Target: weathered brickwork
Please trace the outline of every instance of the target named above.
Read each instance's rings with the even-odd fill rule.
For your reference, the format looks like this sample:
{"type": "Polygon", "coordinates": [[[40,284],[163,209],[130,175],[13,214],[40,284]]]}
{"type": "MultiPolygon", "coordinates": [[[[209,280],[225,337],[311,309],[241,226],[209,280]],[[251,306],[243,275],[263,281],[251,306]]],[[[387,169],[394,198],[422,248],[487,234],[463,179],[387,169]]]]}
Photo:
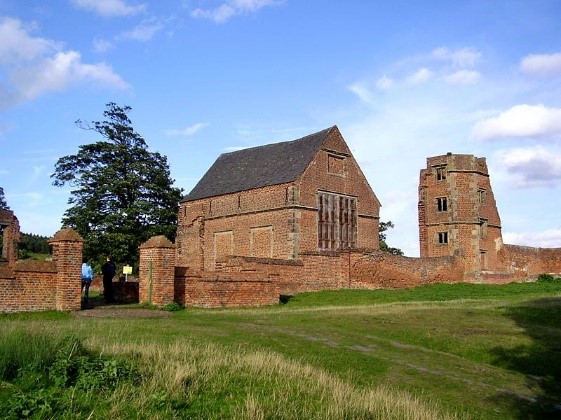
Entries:
{"type": "Polygon", "coordinates": [[[175,277],[175,301],[186,306],[209,307],[225,307],[260,306],[278,303],[279,295],[278,283],[268,275],[248,270],[241,272],[199,272],[178,268],[175,277]]]}
{"type": "Polygon", "coordinates": [[[463,260],[464,268],[463,281],[499,283],[533,280],[541,273],[561,273],[561,250],[524,247],[503,244],[500,219],[495,200],[485,159],[467,155],[450,154],[427,158],[427,168],[420,171],[419,196],[419,229],[421,258],[448,256],[455,256],[463,260]]]}
{"type": "MultiPolygon", "coordinates": [[[[79,310],[81,302],[81,265],[83,240],[73,229],[62,229],[49,241],[53,251],[53,261],[15,261],[11,266],[7,264],[0,264],[0,313],[48,310],[73,311],[79,310]]],[[[19,239],[19,230],[16,235],[19,239]]]]}
{"type": "Polygon", "coordinates": [[[463,259],[451,256],[428,258],[415,258],[393,255],[379,251],[365,254],[352,254],[351,275],[351,287],[358,289],[407,288],[428,284],[441,283],[456,283],[463,281],[464,271],[463,259]]]}
{"type": "Polygon", "coordinates": [[[3,240],[2,253],[0,260],[7,262],[8,266],[13,267],[18,257],[18,247],[20,239],[20,229],[19,222],[13,211],[0,209],[0,231],[2,231],[3,240]]]}
{"type": "Polygon", "coordinates": [[[214,270],[217,259],[230,255],[295,260],[305,253],[318,252],[318,192],[324,192],[340,196],[356,198],[356,226],[353,232],[356,248],[378,249],[379,202],[338,130],[333,128],[302,173],[292,182],[264,186],[223,195],[183,201],[179,209],[177,241],[177,263],[198,270],[214,270]]]}
{"type": "Polygon", "coordinates": [[[140,246],[139,287],[139,299],[140,303],[146,303],[161,306],[174,302],[175,260],[175,246],[164,236],[157,236],[150,239],[140,246]]]}

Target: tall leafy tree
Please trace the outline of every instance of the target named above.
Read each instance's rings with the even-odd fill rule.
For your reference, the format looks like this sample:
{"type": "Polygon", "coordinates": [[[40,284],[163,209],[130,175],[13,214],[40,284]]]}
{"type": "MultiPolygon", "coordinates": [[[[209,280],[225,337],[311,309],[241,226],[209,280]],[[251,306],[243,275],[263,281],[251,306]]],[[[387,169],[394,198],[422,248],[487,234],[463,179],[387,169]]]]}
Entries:
{"type": "Polygon", "coordinates": [[[166,157],[156,152],[150,152],[144,139],[134,131],[131,121],[128,117],[131,107],[127,106],[121,107],[112,102],[107,104],[104,114],[105,120],[87,123],[77,119],[76,124],[81,128],[99,133],[104,139],[95,143],[79,146],[78,154],[61,157],[57,162],[52,176],[55,187],[69,184],[72,188],[68,204],[72,206],[65,211],[62,221],[63,225],[77,230],[85,240],[84,253],[87,258],[100,262],[105,255],[113,255],[116,261],[136,265],[138,261],[138,246],[154,235],[164,235],[173,241],[176,231],[177,209],[183,190],[174,187],[166,157]]]}
{"type": "Polygon", "coordinates": [[[401,249],[388,246],[386,241],[387,237],[387,230],[394,227],[393,222],[390,221],[386,222],[380,222],[379,229],[379,242],[381,251],[388,252],[394,255],[403,255],[403,251],[401,249]]]}
{"type": "Polygon", "coordinates": [[[0,209],[5,210],[10,210],[10,209],[7,203],[4,195],[4,191],[2,187],[0,187],[0,209]]]}

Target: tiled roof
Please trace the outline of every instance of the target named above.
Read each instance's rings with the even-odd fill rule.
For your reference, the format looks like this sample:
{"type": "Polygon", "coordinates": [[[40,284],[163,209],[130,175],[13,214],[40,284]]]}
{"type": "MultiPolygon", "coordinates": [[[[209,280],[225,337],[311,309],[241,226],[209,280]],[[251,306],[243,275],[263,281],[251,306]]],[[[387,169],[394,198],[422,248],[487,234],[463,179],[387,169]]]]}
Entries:
{"type": "Polygon", "coordinates": [[[211,167],[193,189],[182,201],[190,201],[268,186],[286,183],[294,181],[301,175],[332,130],[337,129],[336,125],[296,140],[255,147],[220,155],[211,167]]]}

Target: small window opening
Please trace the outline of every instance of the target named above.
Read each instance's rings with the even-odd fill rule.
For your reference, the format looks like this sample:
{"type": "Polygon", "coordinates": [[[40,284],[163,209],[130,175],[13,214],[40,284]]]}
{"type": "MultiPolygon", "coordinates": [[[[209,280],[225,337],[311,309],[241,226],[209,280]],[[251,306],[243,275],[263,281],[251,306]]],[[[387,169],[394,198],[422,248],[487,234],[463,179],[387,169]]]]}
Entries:
{"type": "Polygon", "coordinates": [[[484,189],[479,189],[478,192],[478,200],[480,204],[483,204],[485,202],[486,196],[486,190],[484,189]]]}
{"type": "Polygon", "coordinates": [[[438,235],[438,243],[441,244],[447,244],[448,242],[448,232],[439,232],[438,235]]]}
{"type": "Polygon", "coordinates": [[[445,165],[440,167],[436,167],[436,178],[438,181],[445,180],[446,178],[447,173],[445,165]]]}
{"type": "Polygon", "coordinates": [[[436,199],[437,203],[437,210],[440,212],[445,212],[448,210],[447,205],[447,198],[445,197],[440,197],[436,199]]]}

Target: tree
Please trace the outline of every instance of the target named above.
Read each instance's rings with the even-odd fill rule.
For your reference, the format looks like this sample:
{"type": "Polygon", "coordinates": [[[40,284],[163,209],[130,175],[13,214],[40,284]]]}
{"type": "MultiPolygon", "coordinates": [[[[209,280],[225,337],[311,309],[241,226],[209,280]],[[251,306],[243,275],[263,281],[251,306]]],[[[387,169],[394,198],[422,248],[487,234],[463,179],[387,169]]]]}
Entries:
{"type": "MultiPolygon", "coordinates": [[[[5,201],[4,191],[2,187],[0,187],[0,210],[10,210],[9,206],[7,204],[6,199],[5,201]]],[[[0,257],[2,256],[3,242],[3,229],[1,225],[0,227],[0,257]]]]}
{"type": "Polygon", "coordinates": [[[0,187],[0,210],[10,210],[10,209],[7,203],[4,195],[4,191],[2,187],[0,187]]]}
{"type": "Polygon", "coordinates": [[[394,224],[390,221],[386,222],[380,222],[379,229],[379,242],[381,251],[388,252],[394,255],[403,255],[403,251],[398,248],[389,247],[386,242],[387,236],[385,232],[390,228],[394,228],[394,224]]]}
{"type": "Polygon", "coordinates": [[[134,131],[128,115],[132,108],[128,106],[121,107],[112,102],[107,104],[104,114],[106,120],[87,123],[80,120],[75,121],[78,127],[99,133],[105,140],[80,146],[77,154],[59,158],[55,165],[53,185],[61,187],[68,184],[73,188],[68,203],[71,207],[65,211],[62,221],[63,226],[74,228],[85,239],[84,250],[85,257],[99,263],[108,255],[112,255],[116,262],[138,265],[138,245],[155,235],[164,235],[173,241],[176,233],[177,209],[183,190],[174,187],[166,157],[156,152],[150,152],[144,139],[134,131]]]}

